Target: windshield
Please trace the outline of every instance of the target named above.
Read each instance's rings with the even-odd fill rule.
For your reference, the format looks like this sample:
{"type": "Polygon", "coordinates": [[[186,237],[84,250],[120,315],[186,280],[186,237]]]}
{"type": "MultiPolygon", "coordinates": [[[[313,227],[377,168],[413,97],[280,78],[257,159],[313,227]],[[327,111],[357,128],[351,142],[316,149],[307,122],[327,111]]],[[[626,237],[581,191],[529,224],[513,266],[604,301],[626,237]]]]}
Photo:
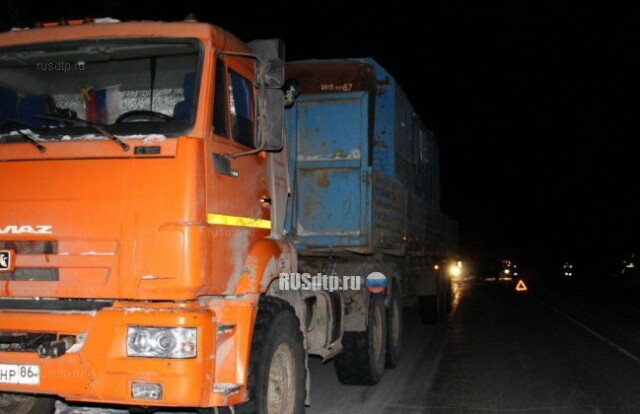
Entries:
{"type": "Polygon", "coordinates": [[[112,133],[124,136],[156,134],[173,135],[185,132],[193,123],[198,76],[200,49],[198,42],[189,40],[129,40],[93,40],[71,43],[56,43],[0,49],[0,130],[5,142],[11,137],[19,137],[15,130],[31,129],[37,136],[52,139],[87,139],[102,135],[86,124],[70,121],[79,118],[103,127],[112,133]]]}

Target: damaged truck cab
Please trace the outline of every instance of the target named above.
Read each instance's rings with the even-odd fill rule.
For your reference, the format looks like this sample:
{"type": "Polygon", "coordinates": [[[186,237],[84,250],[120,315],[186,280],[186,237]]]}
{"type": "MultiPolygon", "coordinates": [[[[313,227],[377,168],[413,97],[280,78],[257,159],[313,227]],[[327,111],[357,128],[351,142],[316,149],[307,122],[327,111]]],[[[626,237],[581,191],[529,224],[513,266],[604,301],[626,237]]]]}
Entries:
{"type": "Polygon", "coordinates": [[[296,272],[296,252],[282,235],[288,184],[286,155],[283,151],[283,64],[279,42],[260,41],[246,45],[221,28],[193,21],[121,23],[111,20],[86,20],[44,25],[0,34],[0,175],[4,180],[0,203],[0,411],[23,414],[52,412],[54,398],[135,406],[181,406],[202,408],[237,405],[240,412],[299,412],[305,399],[305,360],[297,299],[263,295],[280,272],[296,272]]]}

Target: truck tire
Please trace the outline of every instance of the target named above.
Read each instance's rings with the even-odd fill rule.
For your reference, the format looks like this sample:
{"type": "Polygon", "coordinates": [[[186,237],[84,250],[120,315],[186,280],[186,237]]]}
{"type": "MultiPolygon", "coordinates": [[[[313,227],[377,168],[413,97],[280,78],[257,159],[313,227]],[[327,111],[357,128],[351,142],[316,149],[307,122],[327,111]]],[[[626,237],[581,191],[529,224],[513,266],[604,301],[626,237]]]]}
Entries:
{"type": "Polygon", "coordinates": [[[378,383],[383,375],[385,366],[387,333],[386,314],[382,296],[375,294],[370,296],[367,329],[362,332],[350,331],[344,332],[342,341],[343,351],[336,357],[334,365],[337,376],[340,382],[347,385],[374,385],[378,383]]]}
{"type": "Polygon", "coordinates": [[[403,312],[402,299],[398,288],[394,287],[390,296],[386,314],[387,320],[387,341],[385,367],[389,369],[394,368],[399,364],[402,346],[403,324],[403,312]]]}
{"type": "Polygon", "coordinates": [[[0,393],[0,414],[52,414],[55,410],[55,399],[50,397],[38,396],[13,393],[0,393]]]}
{"type": "Polygon", "coordinates": [[[267,296],[263,296],[260,301],[252,339],[248,383],[249,400],[236,408],[236,413],[247,414],[251,413],[270,414],[304,414],[304,406],[306,385],[305,354],[299,321],[292,306],[282,299],[267,296]]]}

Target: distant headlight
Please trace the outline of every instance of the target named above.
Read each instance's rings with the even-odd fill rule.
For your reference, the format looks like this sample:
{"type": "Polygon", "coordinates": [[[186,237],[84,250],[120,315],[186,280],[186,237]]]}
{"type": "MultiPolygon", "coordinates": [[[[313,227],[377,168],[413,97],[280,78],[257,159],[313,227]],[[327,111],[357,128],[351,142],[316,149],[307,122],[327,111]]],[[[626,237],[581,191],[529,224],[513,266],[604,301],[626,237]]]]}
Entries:
{"type": "Polygon", "coordinates": [[[448,270],[451,277],[459,277],[461,274],[461,268],[454,264],[450,266],[448,270]]]}
{"type": "Polygon", "coordinates": [[[129,327],[127,334],[127,355],[132,357],[173,358],[193,358],[196,356],[197,344],[197,328],[173,328],[143,327],[139,326],[137,327],[129,327]]]}
{"type": "Polygon", "coordinates": [[[504,274],[510,274],[510,269],[504,269],[504,274]]]}

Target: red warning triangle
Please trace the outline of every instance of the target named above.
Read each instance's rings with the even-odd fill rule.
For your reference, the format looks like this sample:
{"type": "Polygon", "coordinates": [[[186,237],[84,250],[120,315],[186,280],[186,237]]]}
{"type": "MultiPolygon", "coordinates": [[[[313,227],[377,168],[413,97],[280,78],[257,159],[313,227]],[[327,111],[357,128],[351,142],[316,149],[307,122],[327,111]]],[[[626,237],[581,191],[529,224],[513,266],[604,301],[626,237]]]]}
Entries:
{"type": "Polygon", "coordinates": [[[528,289],[526,285],[523,280],[519,280],[516,286],[515,290],[520,292],[525,291],[529,290],[528,289]]]}

